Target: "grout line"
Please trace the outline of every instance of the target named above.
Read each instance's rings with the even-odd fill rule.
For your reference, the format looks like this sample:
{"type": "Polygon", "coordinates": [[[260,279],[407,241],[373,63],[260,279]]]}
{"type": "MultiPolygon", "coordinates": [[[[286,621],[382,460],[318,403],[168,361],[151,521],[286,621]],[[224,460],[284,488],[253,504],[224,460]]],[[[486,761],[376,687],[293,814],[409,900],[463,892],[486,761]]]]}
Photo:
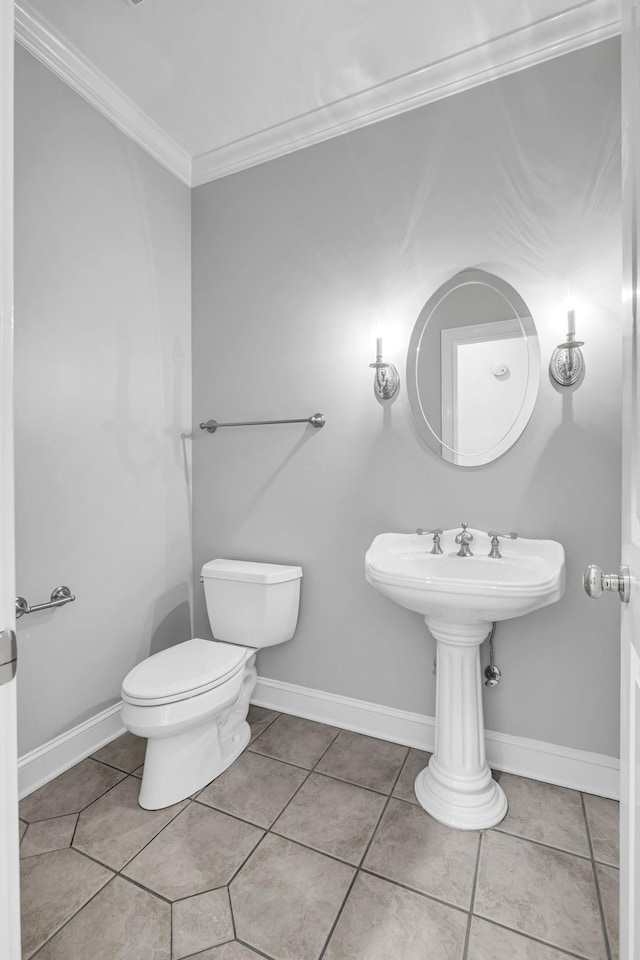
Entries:
{"type": "MultiPolygon", "coordinates": [[[[268,832],[264,832],[263,834],[249,852],[235,871],[226,884],[230,892],[231,885],[239,873],[243,868],[249,859],[258,849],[268,834],[268,832]]],[[[229,892],[230,900],[231,902],[231,895],[229,892]]]]}
{"type": "Polygon", "coordinates": [[[335,862],[355,870],[358,870],[358,864],[341,858],[333,854],[325,852],[304,842],[279,833],[273,830],[269,830],[268,833],[280,839],[283,839],[293,844],[301,847],[311,852],[319,854],[335,862]]]}
{"type": "Polygon", "coordinates": [[[265,953],[260,949],[253,945],[239,938],[236,938],[236,942],[237,942],[251,950],[255,953],[260,957],[265,958],[265,960],[276,960],[272,956],[265,953]]]}
{"type": "MultiPolygon", "coordinates": [[[[47,820],[58,819],[64,816],[81,813],[98,800],[105,796],[109,792],[125,780],[128,776],[124,773],[121,778],[78,810],[72,810],[65,814],[57,814],[52,817],[44,817],[34,820],[26,820],[23,818],[18,817],[28,824],[35,823],[40,823],[47,820]]],[[[65,772],[37,789],[41,790],[53,783],[69,771],[63,771],[65,772]]],[[[34,793],[24,798],[23,802],[35,795],[39,791],[34,791],[34,793]]],[[[71,770],[75,769],[81,764],[77,764],[73,767],[69,768],[71,770]]],[[[91,760],[91,756],[84,759],[91,760]]],[[[95,761],[97,764],[101,761],[95,761]]],[[[117,772],[122,773],[119,769],[117,772]]],[[[86,762],[84,760],[79,763],[86,762]]]]}
{"type": "Polygon", "coordinates": [[[173,903],[171,903],[169,916],[170,924],[169,949],[169,953],[170,957],[174,957],[174,910],[173,903]]]}
{"type": "MultiPolygon", "coordinates": [[[[392,793],[395,788],[403,770],[406,760],[409,755],[409,749],[408,747],[404,762],[400,766],[394,780],[389,793],[377,819],[376,823],[365,849],[360,859],[359,864],[361,865],[364,861],[374,840],[384,815],[390,802],[392,793]]],[[[357,866],[350,884],[346,892],[341,905],[335,918],[320,954],[318,960],[322,960],[325,954],[337,926],[343,913],[352,890],[361,871],[361,867],[357,866]]]]}
{"type": "Polygon", "coordinates": [[[561,853],[568,857],[573,857],[577,860],[583,860],[590,864],[593,859],[592,855],[585,853],[575,853],[571,850],[565,850],[564,847],[555,847],[550,843],[545,843],[541,840],[534,840],[530,837],[523,837],[518,833],[509,833],[505,830],[499,830],[495,827],[490,827],[484,832],[497,833],[504,837],[510,837],[514,840],[522,840],[526,843],[531,843],[537,847],[544,847],[545,850],[555,850],[556,853],[561,853]]]}
{"type": "Polygon", "coordinates": [[[464,914],[469,915],[468,909],[441,898],[434,894],[429,893],[378,873],[371,869],[366,867],[360,867],[359,872],[364,873],[403,889],[416,894],[424,898],[435,902],[464,914]]]}
{"type": "Polygon", "coordinates": [[[80,812],[76,816],[76,820],[73,831],[71,839],[69,845],[69,847],[73,849],[73,842],[74,842],[78,826],[80,816],[80,812]]]}
{"type": "Polygon", "coordinates": [[[30,955],[29,960],[33,960],[43,949],[47,945],[87,906],[101,893],[105,890],[110,883],[115,879],[115,875],[106,881],[106,883],[91,897],[57,928],[53,931],[41,945],[30,955]]]}
{"type": "Polygon", "coordinates": [[[228,883],[225,887],[227,894],[228,899],[233,932],[233,939],[235,940],[237,937],[237,931],[234,912],[233,907],[230,887],[228,883]]]}
{"type": "Polygon", "coordinates": [[[583,793],[580,794],[583,813],[586,825],[589,845],[591,856],[591,863],[602,929],[606,952],[608,960],[612,960],[612,953],[610,945],[603,903],[597,871],[591,832],[586,809],[586,804],[583,793]]]}
{"type": "Polygon", "coordinates": [[[280,836],[274,829],[277,823],[287,809],[289,807],[300,791],[310,778],[313,772],[312,770],[309,770],[307,774],[303,780],[290,798],[267,829],[268,834],[272,832],[276,835],[280,836]]]}
{"type": "Polygon", "coordinates": [[[545,941],[533,935],[521,931],[489,917],[474,913],[473,916],[499,928],[518,935],[523,939],[542,945],[574,960],[587,960],[589,959],[580,954],[575,953],[549,941],[545,941]]]}
{"type": "Polygon", "coordinates": [[[322,960],[325,954],[335,930],[339,922],[347,902],[360,872],[356,867],[353,876],[346,891],[341,904],[327,936],[324,944],[318,957],[318,960],[322,960]]]}
{"type": "Polygon", "coordinates": [[[475,903],[475,899],[477,887],[480,861],[484,831],[481,831],[479,838],[474,875],[469,908],[469,913],[463,951],[462,960],[467,960],[472,920],[475,903]]]}
{"type": "MultiPolygon", "coordinates": [[[[276,711],[274,716],[259,733],[255,737],[251,736],[248,746],[260,737],[282,714],[276,711]]],[[[250,709],[252,705],[250,703],[249,708],[250,709]]],[[[265,708],[259,708],[262,709],[267,709],[265,708]]],[[[248,719],[247,717],[247,722],[249,722],[248,719]]]]}
{"type": "Polygon", "coordinates": [[[590,853],[582,854],[538,840],[515,833],[513,833],[497,827],[493,827],[488,829],[493,832],[520,840],[562,853],[582,860],[591,861],[593,858],[590,853]]]}
{"type": "MultiPolygon", "coordinates": [[[[188,799],[184,806],[175,813],[168,822],[163,825],[153,836],[150,840],[146,843],[131,857],[116,871],[120,875],[124,869],[131,864],[134,859],[144,850],[168,827],[175,821],[180,814],[186,811],[193,801],[188,799]]],[[[178,803],[182,803],[185,801],[178,801],[178,803]]]]}

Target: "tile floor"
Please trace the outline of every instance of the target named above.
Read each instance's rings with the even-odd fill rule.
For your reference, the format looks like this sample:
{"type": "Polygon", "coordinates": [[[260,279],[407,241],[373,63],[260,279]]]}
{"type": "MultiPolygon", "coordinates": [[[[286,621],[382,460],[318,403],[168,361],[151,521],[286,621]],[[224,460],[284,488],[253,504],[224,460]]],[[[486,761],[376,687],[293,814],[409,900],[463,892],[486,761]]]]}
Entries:
{"type": "Polygon", "coordinates": [[[252,743],[233,766],[195,797],[158,812],[143,811],[136,803],[145,743],[128,733],[20,802],[24,957],[48,960],[432,960],[617,960],[617,803],[506,774],[496,774],[509,797],[509,814],[499,827],[482,833],[454,831],[433,820],[416,803],[411,785],[429,754],[305,720],[251,707],[252,743]]]}

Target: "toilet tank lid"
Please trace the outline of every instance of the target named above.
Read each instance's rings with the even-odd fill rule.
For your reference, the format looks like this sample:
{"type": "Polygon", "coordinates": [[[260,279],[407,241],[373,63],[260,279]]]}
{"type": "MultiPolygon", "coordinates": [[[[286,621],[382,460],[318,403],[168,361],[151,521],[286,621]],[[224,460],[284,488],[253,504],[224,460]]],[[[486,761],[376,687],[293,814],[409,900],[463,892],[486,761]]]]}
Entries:
{"type": "Polygon", "coordinates": [[[218,558],[205,563],[201,571],[202,579],[216,579],[231,580],[266,584],[284,582],[301,578],[303,574],[301,566],[285,565],[218,558]]]}

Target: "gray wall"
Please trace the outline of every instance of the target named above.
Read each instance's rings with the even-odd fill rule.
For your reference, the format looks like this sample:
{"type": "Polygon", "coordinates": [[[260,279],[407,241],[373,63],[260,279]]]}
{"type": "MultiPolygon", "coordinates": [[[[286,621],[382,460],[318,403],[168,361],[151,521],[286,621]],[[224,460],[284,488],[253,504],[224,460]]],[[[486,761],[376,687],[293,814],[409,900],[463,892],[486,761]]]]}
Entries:
{"type": "Polygon", "coordinates": [[[16,230],[15,247],[17,588],[31,603],[47,600],[53,587],[65,582],[77,596],[76,602],[54,612],[35,614],[19,621],[20,658],[18,684],[20,753],[33,749],[117,701],[124,674],[149,652],[190,636],[191,553],[189,480],[180,432],[190,430],[190,191],[20,47],[16,50],[16,230]]]}
{"type": "MultiPolygon", "coordinates": [[[[328,417],[323,431],[301,426],[253,427],[194,435],[194,570],[216,555],[301,564],[304,569],[300,622],[293,642],[260,653],[260,675],[425,714],[434,713],[433,643],[420,618],[377,595],[363,577],[363,555],[376,533],[466,522],[481,528],[515,529],[525,536],[558,538],[567,550],[567,590],[561,603],[497,628],[496,648],[504,683],[485,695],[487,728],[612,755],[618,751],[618,610],[613,598],[595,605],[583,593],[579,575],[589,561],[615,569],[619,561],[620,434],[620,124],[618,43],[613,40],[199,188],[192,195],[194,418],[198,421],[310,416],[318,410],[328,417]],[[467,470],[444,463],[425,447],[412,424],[404,386],[398,403],[383,408],[373,399],[372,384],[376,317],[393,325],[384,351],[403,371],[411,329],[429,295],[451,274],[474,265],[501,275],[518,289],[532,311],[540,336],[544,370],[532,422],[516,446],[497,463],[467,470]],[[585,342],[586,380],[576,392],[555,390],[546,372],[550,352],[567,331],[560,305],[569,285],[583,297],[577,331],[585,342]]],[[[195,631],[210,636],[200,588],[195,601],[195,631]]]]}

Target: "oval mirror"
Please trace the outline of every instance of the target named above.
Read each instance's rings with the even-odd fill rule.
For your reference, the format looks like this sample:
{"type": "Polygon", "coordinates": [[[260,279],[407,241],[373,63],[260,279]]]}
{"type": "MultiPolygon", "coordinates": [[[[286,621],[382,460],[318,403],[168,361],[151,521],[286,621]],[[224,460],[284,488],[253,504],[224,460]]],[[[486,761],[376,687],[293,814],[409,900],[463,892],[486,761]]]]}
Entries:
{"type": "Polygon", "coordinates": [[[407,364],[407,384],[411,409],[417,429],[428,445],[444,459],[457,465],[474,466],[491,462],[505,453],[519,438],[529,420],[536,401],[540,372],[540,352],[535,325],[525,302],[513,287],[499,277],[478,269],[470,269],[457,274],[439,288],[427,302],[416,322],[410,342],[407,364]]]}

